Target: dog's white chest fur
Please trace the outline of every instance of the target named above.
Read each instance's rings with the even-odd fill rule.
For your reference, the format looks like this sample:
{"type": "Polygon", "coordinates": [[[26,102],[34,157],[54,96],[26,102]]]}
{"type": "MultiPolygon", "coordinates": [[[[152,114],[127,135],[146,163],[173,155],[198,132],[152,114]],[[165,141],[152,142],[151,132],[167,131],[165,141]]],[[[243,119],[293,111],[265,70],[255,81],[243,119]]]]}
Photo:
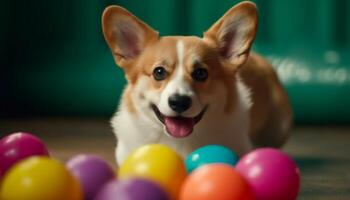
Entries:
{"type": "MultiPolygon", "coordinates": [[[[225,103],[223,99],[217,99],[216,105],[210,105],[202,120],[196,125],[193,132],[190,136],[183,138],[175,138],[167,134],[164,129],[164,125],[160,121],[156,119],[155,114],[146,108],[143,113],[134,114],[129,112],[126,106],[126,102],[122,101],[117,112],[111,121],[117,139],[116,156],[118,163],[121,164],[132,151],[136,148],[146,144],[159,143],[165,144],[171,147],[184,157],[195,149],[205,145],[214,144],[224,145],[234,150],[240,155],[250,150],[252,147],[249,137],[249,110],[251,106],[251,101],[249,91],[238,77],[235,83],[238,95],[236,100],[235,111],[226,113],[222,110],[225,103]],[[153,115],[147,117],[144,115],[153,115]]],[[[218,88],[219,92],[222,89],[218,88]]],[[[141,102],[133,102],[136,103],[143,103],[141,102]]],[[[135,92],[137,93],[137,88],[135,92]]]]}

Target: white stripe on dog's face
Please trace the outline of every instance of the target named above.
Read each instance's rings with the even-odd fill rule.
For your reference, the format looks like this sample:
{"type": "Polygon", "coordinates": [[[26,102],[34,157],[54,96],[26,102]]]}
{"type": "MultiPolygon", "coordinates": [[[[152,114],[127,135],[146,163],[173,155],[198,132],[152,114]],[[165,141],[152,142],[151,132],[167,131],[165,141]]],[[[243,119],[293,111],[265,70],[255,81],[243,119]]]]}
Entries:
{"type": "Polygon", "coordinates": [[[192,106],[186,111],[181,115],[187,117],[193,117],[197,115],[200,111],[200,106],[196,95],[189,83],[185,78],[186,71],[185,64],[185,48],[184,44],[182,40],[178,40],[176,45],[177,59],[177,65],[171,79],[168,83],[164,90],[161,94],[159,103],[157,106],[161,113],[167,116],[175,116],[178,114],[169,107],[168,100],[170,96],[176,94],[189,96],[192,100],[192,106]]]}
{"type": "Polygon", "coordinates": [[[193,95],[193,92],[188,83],[189,82],[186,82],[184,78],[185,74],[184,57],[184,45],[182,41],[180,39],[177,43],[176,47],[178,60],[178,65],[176,66],[175,73],[173,80],[170,81],[167,87],[170,93],[173,94],[177,93],[177,94],[190,96],[193,95]]]}

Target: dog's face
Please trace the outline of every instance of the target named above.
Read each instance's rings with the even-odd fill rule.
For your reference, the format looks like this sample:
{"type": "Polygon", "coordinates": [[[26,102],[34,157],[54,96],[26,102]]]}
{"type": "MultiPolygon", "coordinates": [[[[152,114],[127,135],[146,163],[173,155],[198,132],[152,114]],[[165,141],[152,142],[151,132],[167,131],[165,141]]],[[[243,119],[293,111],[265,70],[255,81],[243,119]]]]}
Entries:
{"type": "Polygon", "coordinates": [[[255,36],[257,24],[257,14],[255,4],[245,2],[239,4],[232,8],[204,34],[204,38],[179,36],[159,37],[157,32],[123,8],[116,6],[107,7],[103,15],[103,33],[108,44],[111,49],[116,62],[125,71],[128,82],[128,86],[123,97],[123,101],[129,112],[139,116],[145,124],[164,127],[164,133],[178,138],[190,135],[197,123],[200,123],[202,118],[206,113],[208,109],[215,109],[222,108],[222,113],[233,108],[235,96],[233,82],[237,69],[246,61],[250,48],[255,36]]]}

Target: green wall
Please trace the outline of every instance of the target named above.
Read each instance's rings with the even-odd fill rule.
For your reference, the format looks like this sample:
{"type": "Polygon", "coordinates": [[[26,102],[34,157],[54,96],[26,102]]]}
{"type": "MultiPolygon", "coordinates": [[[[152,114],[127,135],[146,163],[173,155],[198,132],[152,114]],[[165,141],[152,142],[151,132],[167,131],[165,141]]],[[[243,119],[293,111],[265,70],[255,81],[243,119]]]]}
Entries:
{"type": "MultiPolygon", "coordinates": [[[[156,29],[163,35],[200,35],[228,9],[239,1],[225,0],[148,0],[140,1],[134,0],[108,1],[98,0],[14,1],[6,0],[1,2],[0,11],[2,27],[0,33],[1,54],[0,97],[2,102],[0,106],[0,117],[19,116],[109,116],[114,112],[125,81],[122,71],[114,65],[111,55],[103,39],[100,21],[102,11],[108,5],[115,4],[122,5],[156,29]]],[[[260,13],[259,31],[254,49],[272,60],[281,74],[281,78],[291,98],[298,123],[350,123],[350,0],[256,0],[260,13]]]]}

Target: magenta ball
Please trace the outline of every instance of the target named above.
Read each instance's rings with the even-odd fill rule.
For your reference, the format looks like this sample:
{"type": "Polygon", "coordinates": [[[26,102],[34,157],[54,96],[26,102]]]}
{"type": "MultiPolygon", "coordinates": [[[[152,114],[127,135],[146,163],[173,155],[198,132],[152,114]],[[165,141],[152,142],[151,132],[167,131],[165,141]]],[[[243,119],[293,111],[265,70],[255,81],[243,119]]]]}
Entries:
{"type": "Polygon", "coordinates": [[[261,148],[251,152],[247,154],[240,160],[236,166],[236,168],[246,179],[251,186],[255,194],[257,200],[295,200],[298,194],[300,186],[300,174],[299,169],[293,159],[292,159],[285,153],[279,150],[271,148],[261,148]]]}
{"type": "Polygon", "coordinates": [[[96,156],[90,155],[77,155],[69,160],[67,163],[67,167],[80,183],[83,191],[85,200],[93,200],[96,195],[103,185],[114,178],[115,178],[115,174],[112,168],[105,161],[100,158],[96,156]]]}
{"type": "Polygon", "coordinates": [[[32,134],[19,132],[20,133],[14,133],[4,137],[0,141],[0,176],[5,174],[7,170],[11,167],[17,162],[28,157],[33,156],[50,156],[45,145],[41,140],[32,134]]]}
{"type": "Polygon", "coordinates": [[[117,181],[115,180],[108,183],[103,187],[97,196],[95,200],[169,200],[167,193],[158,185],[148,180],[140,179],[126,179],[128,180],[117,181]]]}

